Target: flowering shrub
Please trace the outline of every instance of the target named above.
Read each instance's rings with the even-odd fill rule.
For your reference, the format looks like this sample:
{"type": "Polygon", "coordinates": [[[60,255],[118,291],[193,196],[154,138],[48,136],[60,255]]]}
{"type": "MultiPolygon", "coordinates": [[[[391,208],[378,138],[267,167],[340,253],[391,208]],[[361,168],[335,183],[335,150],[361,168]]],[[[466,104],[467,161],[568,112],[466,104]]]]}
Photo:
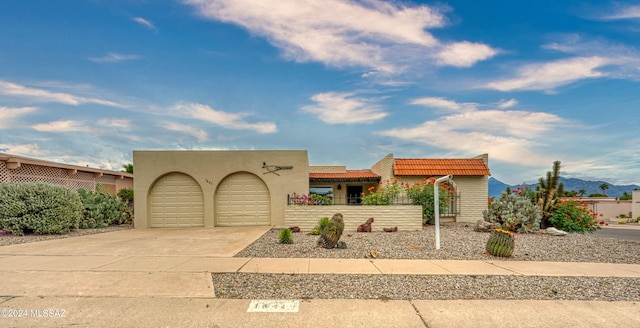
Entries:
{"type": "MultiPolygon", "coordinates": [[[[423,222],[427,224],[434,224],[435,220],[434,187],[435,179],[432,178],[428,180],[423,180],[420,182],[416,182],[411,186],[408,184],[405,185],[406,193],[414,205],[422,205],[422,210],[423,222]]],[[[450,196],[455,192],[449,184],[439,186],[439,210],[440,214],[446,213],[450,204],[451,198],[450,196]]]]}
{"type": "Polygon", "coordinates": [[[391,205],[396,201],[403,190],[403,185],[398,183],[395,179],[392,183],[388,180],[382,184],[377,187],[372,187],[368,188],[369,194],[366,195],[362,194],[361,200],[362,204],[367,205],[391,205]]]}
{"type": "Polygon", "coordinates": [[[332,198],[327,196],[323,196],[318,194],[304,195],[299,195],[294,193],[290,197],[290,204],[293,205],[332,205],[332,198]]]}
{"type": "Polygon", "coordinates": [[[549,220],[552,225],[558,229],[569,232],[593,232],[599,228],[595,213],[592,211],[586,203],[574,198],[567,200],[562,200],[555,204],[553,213],[549,220]]]}
{"type": "Polygon", "coordinates": [[[541,213],[538,206],[533,204],[530,199],[518,193],[511,193],[503,192],[500,198],[489,205],[488,209],[483,211],[483,216],[486,221],[499,224],[501,228],[505,230],[523,233],[528,233],[537,231],[540,227],[541,213]]]}

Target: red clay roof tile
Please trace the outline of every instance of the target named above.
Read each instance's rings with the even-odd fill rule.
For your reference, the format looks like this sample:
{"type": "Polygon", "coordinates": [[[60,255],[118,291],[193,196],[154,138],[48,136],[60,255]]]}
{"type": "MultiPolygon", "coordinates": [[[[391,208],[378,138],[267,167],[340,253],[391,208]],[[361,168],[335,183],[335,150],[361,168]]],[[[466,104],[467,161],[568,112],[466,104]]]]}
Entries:
{"type": "Polygon", "coordinates": [[[381,179],[380,175],[377,174],[370,170],[366,169],[364,170],[346,170],[346,172],[340,173],[310,173],[310,180],[314,181],[323,180],[344,181],[349,180],[353,180],[364,181],[362,180],[371,181],[375,181],[381,179]]]}
{"type": "Polygon", "coordinates": [[[482,159],[421,159],[417,158],[413,159],[407,159],[397,158],[393,166],[394,176],[441,176],[449,174],[456,176],[479,176],[490,175],[489,169],[482,159]]]}

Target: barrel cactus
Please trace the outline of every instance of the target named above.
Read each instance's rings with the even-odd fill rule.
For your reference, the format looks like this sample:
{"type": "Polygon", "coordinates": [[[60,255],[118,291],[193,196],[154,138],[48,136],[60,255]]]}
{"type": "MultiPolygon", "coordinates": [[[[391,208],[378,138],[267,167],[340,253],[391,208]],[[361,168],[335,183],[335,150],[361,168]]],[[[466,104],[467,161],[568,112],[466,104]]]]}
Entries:
{"type": "Polygon", "coordinates": [[[490,254],[499,257],[511,257],[513,253],[514,249],[514,239],[513,232],[501,229],[495,229],[491,234],[487,242],[486,247],[486,251],[490,254]]]}

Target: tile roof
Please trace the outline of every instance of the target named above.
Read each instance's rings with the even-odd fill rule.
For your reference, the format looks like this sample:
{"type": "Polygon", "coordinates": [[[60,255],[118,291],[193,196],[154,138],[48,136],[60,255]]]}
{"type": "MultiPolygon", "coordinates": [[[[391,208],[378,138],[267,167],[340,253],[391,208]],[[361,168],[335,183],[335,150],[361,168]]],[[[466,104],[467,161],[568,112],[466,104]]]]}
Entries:
{"type": "Polygon", "coordinates": [[[449,174],[456,176],[479,176],[490,175],[489,169],[482,159],[421,159],[417,158],[411,159],[405,159],[397,158],[394,163],[393,168],[395,176],[443,176],[449,174]]]}
{"type": "Polygon", "coordinates": [[[310,173],[310,182],[327,181],[378,181],[382,178],[379,175],[368,169],[364,170],[346,170],[346,172],[334,173],[310,173]]]}

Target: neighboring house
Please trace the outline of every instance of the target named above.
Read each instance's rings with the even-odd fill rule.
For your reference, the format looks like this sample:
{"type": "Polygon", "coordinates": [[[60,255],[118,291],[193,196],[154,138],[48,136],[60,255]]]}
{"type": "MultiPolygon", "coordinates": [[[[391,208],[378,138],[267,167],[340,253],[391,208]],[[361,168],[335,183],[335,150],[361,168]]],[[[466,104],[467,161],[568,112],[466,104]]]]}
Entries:
{"type": "MultiPolygon", "coordinates": [[[[488,192],[488,156],[484,155],[470,159],[394,159],[392,153],[367,170],[347,170],[345,166],[309,166],[307,151],[300,150],[268,151],[134,151],[133,155],[136,178],[134,182],[135,202],[135,228],[176,227],[202,227],[254,225],[281,226],[299,223],[301,219],[285,217],[296,211],[286,211],[293,195],[305,195],[313,193],[331,197],[334,205],[348,207],[315,206],[315,211],[324,211],[331,214],[338,209],[350,212],[349,220],[366,220],[366,208],[359,206],[362,194],[388,179],[397,179],[409,183],[431,177],[453,174],[453,183],[459,196],[460,210],[454,220],[461,222],[474,222],[482,218],[482,211],[487,208],[488,192]],[[356,208],[361,208],[362,214],[355,213],[356,208]]],[[[405,206],[411,217],[404,215],[395,208],[390,213],[380,214],[388,217],[388,221],[380,220],[392,224],[398,220],[406,220],[404,227],[421,228],[421,212],[410,206],[405,206]]],[[[305,225],[313,224],[319,217],[304,217],[305,225]]],[[[296,215],[309,216],[298,211],[296,215]]],[[[350,221],[347,226],[356,224],[350,221]]]]}
{"type": "Polygon", "coordinates": [[[133,174],[121,172],[51,162],[20,156],[3,153],[0,153],[0,183],[12,183],[41,182],[65,186],[71,189],[84,189],[89,191],[94,190],[99,185],[102,191],[112,194],[116,194],[121,188],[133,188],[133,174]]]}
{"type": "Polygon", "coordinates": [[[372,171],[380,175],[382,181],[391,181],[396,180],[401,183],[411,184],[430,178],[437,178],[447,175],[453,175],[451,185],[458,196],[457,210],[455,214],[455,222],[474,222],[483,218],[482,211],[488,207],[488,180],[490,173],[488,162],[488,154],[479,155],[473,158],[455,159],[405,158],[394,158],[393,154],[389,154],[372,166],[372,171]]]}
{"type": "Polygon", "coordinates": [[[587,197],[579,198],[567,197],[563,200],[572,200],[574,199],[589,206],[592,211],[596,214],[596,219],[608,221],[617,218],[621,215],[628,217],[632,217],[633,213],[633,200],[619,200],[614,197],[606,197],[602,198],[596,197],[587,197]]]}

